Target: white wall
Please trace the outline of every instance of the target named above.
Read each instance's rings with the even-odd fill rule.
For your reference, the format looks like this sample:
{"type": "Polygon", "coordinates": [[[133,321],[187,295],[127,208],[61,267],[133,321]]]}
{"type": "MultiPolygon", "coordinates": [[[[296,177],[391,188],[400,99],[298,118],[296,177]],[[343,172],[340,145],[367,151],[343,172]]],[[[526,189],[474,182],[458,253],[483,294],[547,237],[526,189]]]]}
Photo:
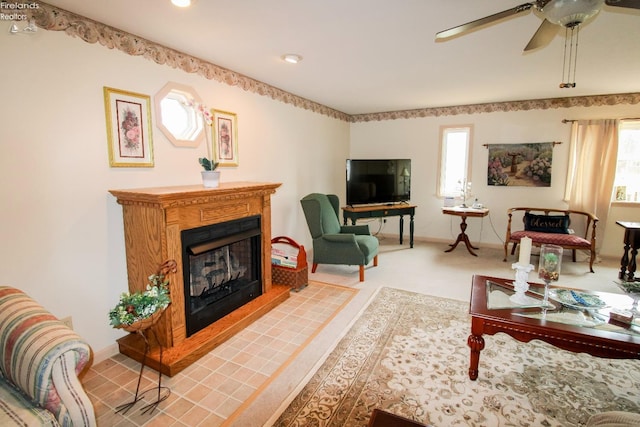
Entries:
{"type": "MultiPolygon", "coordinates": [[[[417,205],[415,221],[415,237],[434,241],[453,242],[460,231],[459,218],[441,214],[443,200],[436,197],[436,182],[438,167],[440,125],[473,125],[472,170],[472,195],[491,210],[488,218],[469,218],[467,231],[472,241],[487,245],[502,245],[505,237],[507,221],[506,211],[510,207],[521,206],[567,208],[562,200],[566,181],[570,131],[570,124],[563,124],[562,119],[583,119],[640,117],[640,105],[621,105],[615,106],[488,113],[465,115],[355,123],[351,126],[350,154],[351,158],[412,158],[411,203],[417,205]],[[487,172],[488,150],[483,144],[508,143],[548,142],[553,141],[563,142],[554,148],[552,184],[550,188],[512,187],[493,187],[487,185],[487,172]]],[[[633,207],[614,207],[610,215],[601,254],[618,257],[622,255],[622,229],[615,224],[615,220],[640,221],[640,204],[633,207]]],[[[386,234],[398,234],[397,220],[389,219],[382,232],[386,234]]]]}
{"type": "Polygon", "coordinates": [[[103,85],[153,96],[169,81],[193,86],[208,107],[237,113],[240,167],[222,169],[222,181],[283,182],[272,199],[272,228],[274,235],[288,235],[307,243],[308,232],[299,203],[300,198],[312,191],[338,191],[343,187],[344,160],[348,155],[349,124],[177,70],[95,44],[91,45],[60,32],[40,31],[33,36],[9,36],[8,23],[0,29],[2,100],[0,104],[0,195],[3,205],[0,215],[0,284],[8,284],[23,289],[59,317],[72,316],[75,328],[98,353],[109,348],[122,333],[109,327],[107,313],[127,287],[122,210],[107,190],[201,183],[197,158],[207,154],[205,143],[196,148],[174,147],[154,125],[152,130],[155,159],[155,168],[109,168],[103,96],[103,85]]]}

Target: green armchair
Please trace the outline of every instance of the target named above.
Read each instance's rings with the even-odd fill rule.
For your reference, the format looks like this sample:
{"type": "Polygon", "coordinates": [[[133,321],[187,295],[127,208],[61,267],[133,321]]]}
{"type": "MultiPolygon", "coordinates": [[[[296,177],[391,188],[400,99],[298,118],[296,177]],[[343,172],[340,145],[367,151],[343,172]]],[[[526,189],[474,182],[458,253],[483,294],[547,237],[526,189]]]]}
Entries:
{"type": "Polygon", "coordinates": [[[313,241],[313,257],[312,274],[316,271],[318,264],[359,265],[359,280],[364,282],[364,268],[373,258],[373,265],[378,266],[378,239],[370,234],[368,225],[341,226],[338,218],[339,206],[339,200],[337,195],[313,193],[306,196],[300,201],[313,241]]]}

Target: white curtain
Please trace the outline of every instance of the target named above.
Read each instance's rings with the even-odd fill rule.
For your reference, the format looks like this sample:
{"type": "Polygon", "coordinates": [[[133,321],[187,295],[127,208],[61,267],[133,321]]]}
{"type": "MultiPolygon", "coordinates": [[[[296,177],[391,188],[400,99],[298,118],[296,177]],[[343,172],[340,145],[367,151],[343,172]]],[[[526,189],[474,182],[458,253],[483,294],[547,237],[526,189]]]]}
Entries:
{"type": "Polygon", "coordinates": [[[598,217],[596,244],[598,250],[602,243],[612,198],[613,186],[615,177],[618,146],[618,132],[619,120],[592,120],[572,122],[568,172],[564,199],[568,204],[570,209],[584,211],[592,213],[598,217]]]}

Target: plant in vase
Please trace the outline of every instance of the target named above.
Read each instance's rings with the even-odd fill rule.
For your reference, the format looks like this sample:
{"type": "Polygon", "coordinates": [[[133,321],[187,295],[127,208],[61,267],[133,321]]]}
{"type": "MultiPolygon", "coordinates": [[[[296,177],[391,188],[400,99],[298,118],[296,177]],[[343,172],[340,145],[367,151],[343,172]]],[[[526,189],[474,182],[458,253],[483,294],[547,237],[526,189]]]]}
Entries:
{"type": "Polygon", "coordinates": [[[548,244],[542,244],[540,251],[540,258],[538,271],[538,275],[545,283],[545,287],[543,301],[543,307],[548,306],[549,288],[550,282],[554,282],[559,280],[563,250],[560,246],[548,244]]]}
{"type": "Polygon", "coordinates": [[[128,292],[124,292],[120,295],[120,299],[114,308],[109,311],[109,318],[111,326],[115,328],[121,328],[131,332],[150,326],[159,318],[165,308],[170,304],[171,300],[169,293],[169,281],[165,276],[168,271],[174,271],[175,267],[175,261],[169,261],[163,265],[159,272],[149,276],[147,285],[145,291],[132,293],[128,292]]]}
{"type": "Polygon", "coordinates": [[[216,170],[219,164],[218,162],[212,161],[207,158],[199,158],[199,164],[205,169],[202,171],[203,185],[206,187],[214,188],[219,186],[220,172],[216,170]]]}

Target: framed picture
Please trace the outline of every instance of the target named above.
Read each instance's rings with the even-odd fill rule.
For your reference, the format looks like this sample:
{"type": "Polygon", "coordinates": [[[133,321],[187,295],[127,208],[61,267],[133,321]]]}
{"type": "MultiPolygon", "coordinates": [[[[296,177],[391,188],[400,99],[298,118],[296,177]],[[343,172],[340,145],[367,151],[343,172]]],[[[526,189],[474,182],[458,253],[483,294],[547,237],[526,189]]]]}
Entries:
{"type": "Polygon", "coordinates": [[[154,167],[151,125],[151,116],[150,97],[146,95],[104,87],[104,98],[110,167],[154,167]]]}
{"type": "Polygon", "coordinates": [[[213,119],[212,126],[214,160],[221,166],[239,166],[238,155],[237,120],[236,114],[229,112],[221,111],[213,109],[211,111],[213,119]]]}

